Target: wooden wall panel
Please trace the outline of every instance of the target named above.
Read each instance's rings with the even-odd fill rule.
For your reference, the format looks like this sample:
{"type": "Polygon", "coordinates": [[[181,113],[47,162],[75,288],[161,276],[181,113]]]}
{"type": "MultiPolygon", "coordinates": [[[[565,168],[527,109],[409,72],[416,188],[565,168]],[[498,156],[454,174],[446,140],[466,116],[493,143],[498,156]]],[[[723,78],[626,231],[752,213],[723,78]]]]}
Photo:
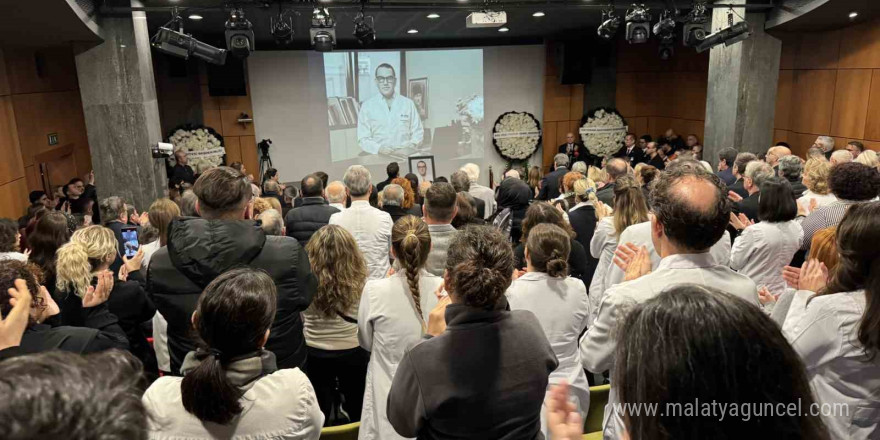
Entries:
{"type": "Polygon", "coordinates": [[[80,146],[87,145],[87,137],[79,91],[73,90],[62,92],[36,93],[13,95],[13,102],[23,162],[25,166],[31,165],[33,155],[47,152],[64,145],[71,144],[80,146]],[[48,145],[48,137],[50,133],[58,133],[58,143],[55,147],[48,145]]]}
{"type": "Polygon", "coordinates": [[[224,136],[221,114],[219,109],[215,109],[203,108],[203,125],[215,129],[219,133],[224,136]]]}
{"type": "Polygon", "coordinates": [[[576,84],[571,86],[570,91],[570,97],[569,120],[579,120],[583,117],[585,104],[583,99],[584,93],[584,84],[576,84]]]}
{"type": "Polygon", "coordinates": [[[866,92],[870,90],[872,81],[872,69],[840,69],[837,75],[836,87],[834,93],[834,102],[830,132],[831,135],[860,139],[864,138],[864,134],[867,115],[869,96],[866,92]]]}
{"type": "Polygon", "coordinates": [[[872,78],[870,90],[868,94],[869,98],[867,112],[868,116],[866,120],[864,137],[867,139],[880,141],[880,69],[876,69],[872,71],[872,78]]]}
{"type": "Polygon", "coordinates": [[[43,185],[41,181],[40,174],[34,165],[25,168],[25,177],[27,184],[28,191],[41,190],[43,189],[43,185]]]}
{"type": "Polygon", "coordinates": [[[780,70],[790,70],[795,68],[795,60],[799,48],[800,39],[799,34],[787,33],[778,36],[782,43],[780,62],[780,70]]]}
{"type": "Polygon", "coordinates": [[[2,48],[0,48],[0,96],[4,96],[10,94],[10,88],[5,66],[6,66],[4,52],[2,48]]]}
{"type": "Polygon", "coordinates": [[[636,92],[636,85],[638,80],[635,72],[618,72],[616,76],[616,92],[615,96],[617,109],[620,113],[626,117],[634,116],[638,116],[638,96],[636,92]]]}
{"type": "Polygon", "coordinates": [[[238,137],[229,137],[224,139],[224,145],[226,152],[226,163],[230,164],[234,162],[242,162],[242,156],[240,138],[238,137]]]}
{"type": "Polygon", "coordinates": [[[880,68],[880,27],[876,21],[861,24],[843,29],[841,33],[839,68],[880,68]]]}
{"type": "Polygon", "coordinates": [[[556,147],[559,145],[555,143],[557,128],[557,123],[554,121],[544,121],[542,125],[543,135],[543,158],[544,170],[546,173],[549,169],[549,165],[552,164],[554,155],[557,153],[556,147]]]}
{"type": "MultiPolygon", "coordinates": [[[[252,174],[256,177],[258,176],[259,168],[259,158],[257,150],[257,145],[255,136],[242,136],[240,139],[240,146],[243,165],[249,170],[253,170],[248,174],[252,174]]],[[[287,176],[290,177],[296,178],[296,176],[287,176]]]]}
{"type": "Polygon", "coordinates": [[[830,129],[833,99],[836,85],[837,70],[797,70],[795,76],[795,87],[792,103],[792,130],[803,133],[828,133],[830,129]]]}
{"type": "Polygon", "coordinates": [[[840,50],[841,31],[837,30],[828,32],[808,32],[801,34],[799,42],[799,47],[794,65],[794,69],[837,69],[840,50]]]}
{"type": "Polygon", "coordinates": [[[787,130],[791,128],[792,100],[794,85],[795,71],[791,70],[780,70],[775,110],[774,128],[782,130],[787,130]]]}
{"type": "Polygon", "coordinates": [[[244,124],[237,122],[242,112],[241,110],[220,110],[221,122],[224,136],[236,136],[255,135],[254,127],[254,123],[246,123],[244,124]]]}
{"type": "Polygon", "coordinates": [[[558,84],[555,77],[550,77],[545,77],[544,100],[544,119],[550,121],[560,121],[569,119],[571,95],[571,86],[558,84]]]}
{"type": "Polygon", "coordinates": [[[74,57],[70,47],[37,48],[11,48],[7,47],[5,51],[5,58],[11,93],[16,94],[70,90],[76,90],[78,86],[74,57]]]}
{"type": "Polygon", "coordinates": [[[0,186],[0,217],[16,219],[25,213],[29,204],[28,195],[28,189],[26,179],[23,177],[0,186]]]}
{"type": "Polygon", "coordinates": [[[0,184],[5,184],[24,177],[24,167],[18,141],[18,136],[12,102],[12,98],[8,96],[0,97],[0,184]]]}

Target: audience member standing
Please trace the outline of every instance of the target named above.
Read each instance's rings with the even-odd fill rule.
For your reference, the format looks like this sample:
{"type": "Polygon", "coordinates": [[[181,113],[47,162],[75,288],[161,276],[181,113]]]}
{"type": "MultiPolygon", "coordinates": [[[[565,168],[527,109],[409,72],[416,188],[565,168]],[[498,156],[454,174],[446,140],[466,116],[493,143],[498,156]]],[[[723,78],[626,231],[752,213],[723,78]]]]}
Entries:
{"type": "MultiPolygon", "coordinates": [[[[112,231],[118,244],[117,256],[125,255],[125,240],[122,234],[123,228],[128,228],[133,227],[129,223],[128,207],[123,199],[117,196],[112,196],[101,200],[99,206],[104,226],[112,231]]],[[[116,258],[112,261],[109,269],[115,274],[118,274],[122,263],[121,258],[116,258]]],[[[140,226],[134,226],[140,236],[141,231],[140,226]]]]}
{"type": "Polygon", "coordinates": [[[557,154],[554,158],[554,171],[544,176],[541,181],[539,193],[536,199],[547,201],[553,200],[559,197],[559,185],[562,178],[568,172],[569,160],[565,154],[557,154]]]}
{"type": "Polygon", "coordinates": [[[540,189],[540,183],[543,177],[542,169],[536,165],[530,168],[528,172],[528,177],[527,182],[531,190],[532,190],[533,198],[537,197],[540,189]]]}
{"type": "MultiPolygon", "coordinates": [[[[737,150],[731,147],[725,147],[720,150],[718,154],[718,170],[717,175],[727,187],[731,186],[736,180],[736,178],[733,173],[733,169],[737,156],[737,150]]],[[[744,173],[745,168],[740,169],[740,173],[744,173]]]]}
{"type": "MultiPolygon", "coordinates": [[[[557,384],[564,381],[573,388],[574,402],[583,417],[589,407],[589,385],[582,365],[578,342],[580,336],[586,328],[591,314],[589,297],[583,283],[572,277],[568,277],[568,267],[570,235],[558,226],[544,223],[531,228],[525,247],[526,273],[519,276],[511,285],[506,294],[511,310],[526,310],[532,312],[540,323],[558,361],[558,366],[549,377],[549,384],[557,384]]],[[[541,424],[546,426],[546,420],[541,424]]]]}
{"type": "MultiPolygon", "coordinates": [[[[658,295],[668,286],[698,280],[759,306],[757,288],[753,281],[716,262],[708,250],[721,238],[729,221],[730,202],[724,193],[726,188],[717,176],[707,173],[698,162],[693,170],[683,168],[662,174],[652,190],[652,206],[655,217],[650,221],[652,238],[661,260],[657,269],[653,271],[647,250],[622,242],[617,256],[629,282],[611,287],[598,306],[598,315],[581,343],[584,366],[593,373],[600,373],[614,366],[615,336],[619,319],[631,305],[643,302],[658,295]]],[[[606,416],[605,435],[614,438],[623,434],[624,427],[619,415],[606,416]]],[[[611,403],[616,401],[616,385],[612,384],[611,403]]]]}
{"type": "Polygon", "coordinates": [[[493,190],[485,186],[479,184],[480,170],[479,166],[473,163],[468,163],[459,170],[466,172],[470,183],[469,193],[476,198],[482,200],[485,205],[484,219],[488,219],[495,213],[496,207],[496,203],[493,190]]]}
{"type": "Polygon", "coordinates": [[[746,199],[749,195],[749,192],[745,189],[743,175],[747,166],[750,162],[758,160],[755,154],[747,152],[737,154],[733,167],[733,173],[735,180],[733,184],[727,185],[729,191],[732,191],[741,197],[746,199]]]}
{"type": "MultiPolygon", "coordinates": [[[[548,376],[559,365],[539,322],[532,313],[521,310],[509,311],[505,293],[510,285],[513,268],[513,254],[501,233],[489,227],[470,227],[458,234],[450,245],[445,276],[446,297],[431,313],[428,331],[434,337],[401,354],[387,402],[388,418],[397,434],[404,437],[474,439],[540,439],[542,400],[547,390],[548,376]]],[[[394,435],[381,438],[398,438],[394,435]]]]}
{"type": "Polygon", "coordinates": [[[835,150],[831,155],[829,159],[830,164],[833,166],[841,164],[853,162],[853,158],[852,154],[845,150],[835,150]]]}
{"type": "Polygon", "coordinates": [[[793,194],[796,199],[800,198],[807,189],[805,185],[802,182],[802,175],[804,167],[804,164],[799,157],[789,154],[778,159],[778,175],[784,178],[790,183],[793,194]]]}
{"type": "Polygon", "coordinates": [[[386,185],[390,184],[392,180],[399,176],[399,166],[397,162],[390,162],[386,167],[387,179],[379,183],[376,187],[379,192],[383,191],[386,185]]]}
{"type": "Polygon", "coordinates": [[[493,222],[494,225],[502,230],[503,235],[508,236],[511,243],[519,243],[522,232],[521,225],[529,205],[530,197],[530,190],[525,182],[519,179],[508,178],[502,181],[499,187],[497,200],[498,204],[498,212],[493,222]]]}
{"type": "Polygon", "coordinates": [[[659,150],[657,142],[649,141],[646,146],[645,150],[645,154],[646,158],[645,163],[658,169],[662,171],[665,167],[665,159],[659,150]]]}
{"type": "Polygon", "coordinates": [[[458,192],[462,192],[469,193],[475,202],[475,208],[477,216],[481,219],[485,219],[489,217],[485,215],[486,203],[483,199],[473,196],[470,192],[471,183],[467,174],[463,170],[458,170],[450,175],[450,182],[457,193],[458,192]]]}
{"type": "Polygon", "coordinates": [[[328,184],[325,191],[329,206],[336,208],[341,212],[346,209],[346,203],[347,195],[345,187],[341,181],[333,181],[328,184]]]}
{"type": "Polygon", "coordinates": [[[419,187],[414,185],[408,178],[395,178],[391,183],[396,184],[402,188],[404,196],[400,206],[407,213],[419,217],[422,215],[422,208],[423,198],[418,195],[419,187]]]}
{"type": "Polygon", "coordinates": [[[0,218],[0,260],[6,260],[10,259],[25,262],[28,260],[28,256],[20,252],[20,235],[17,223],[11,219],[0,218]]]}
{"type": "Polygon", "coordinates": [[[339,422],[338,407],[342,407],[349,416],[348,422],[360,421],[364,395],[365,381],[370,354],[360,347],[358,339],[358,308],[360,296],[367,279],[366,264],[352,235],[340,226],[328,225],[316,231],[306,248],[313,271],[318,281],[318,289],[312,304],[303,313],[305,324],[304,332],[309,352],[308,375],[315,389],[320,407],[328,422],[339,422]],[[340,403],[339,394],[344,398],[344,404],[340,403]],[[334,415],[338,420],[331,420],[334,415]]]}
{"type": "MultiPolygon", "coordinates": [[[[585,250],[590,247],[590,241],[594,234],[598,220],[597,211],[596,207],[599,202],[596,197],[597,190],[594,182],[589,179],[580,179],[575,182],[573,186],[575,193],[575,201],[578,203],[568,211],[568,220],[575,233],[575,238],[585,250]]],[[[587,268],[583,275],[583,279],[586,283],[593,278],[599,260],[589,255],[587,257],[587,268]]]]}
{"type": "Polygon", "coordinates": [[[615,182],[619,178],[628,174],[629,169],[625,160],[617,158],[613,158],[606,163],[605,170],[608,176],[608,180],[604,186],[597,191],[596,196],[599,201],[609,206],[613,204],[615,182]]]}
{"type": "Polygon", "coordinates": [[[627,133],[624,140],[624,144],[614,155],[614,157],[624,159],[630,166],[634,166],[645,161],[646,159],[645,154],[637,144],[636,137],[634,133],[627,133]]]}
{"type": "MultiPolygon", "coordinates": [[[[358,312],[358,337],[361,347],[371,352],[365,389],[359,439],[372,439],[387,440],[401,438],[390,425],[386,411],[391,382],[407,348],[417,343],[426,332],[428,314],[437,302],[435,291],[442,284],[442,279],[424,270],[431,247],[431,237],[426,223],[415,216],[406,216],[394,224],[392,234],[393,251],[400,268],[393,276],[368,281],[363,291],[358,312]]],[[[413,406],[414,399],[407,404],[413,406]]]]}
{"type": "Polygon", "coordinates": [[[275,282],[278,292],[278,310],[267,345],[277,358],[278,368],[291,368],[304,365],[306,357],[300,314],[310,304],[316,288],[316,281],[311,271],[305,250],[291,237],[266,236],[257,223],[244,218],[250,216],[252,196],[250,185],[238,171],[228,167],[217,167],[202,173],[193,189],[198,198],[197,209],[201,217],[182,217],[171,222],[168,233],[167,246],[156,251],[151,260],[148,277],[148,289],[159,311],[168,322],[168,334],[172,374],[179,374],[186,353],[195,349],[195,341],[192,337],[190,322],[197,300],[206,286],[219,275],[236,266],[245,265],[266,271],[275,282]]]}
{"type": "Polygon", "coordinates": [[[275,282],[265,271],[246,268],[232,269],[214,278],[199,298],[191,320],[200,342],[199,348],[188,353],[182,367],[183,377],[164,376],[153,383],[143,396],[143,402],[150,414],[149,427],[151,438],[282,438],[318,440],[324,420],[312,387],[305,374],[298,369],[278,369],[275,354],[265,349],[271,328],[277,320],[277,298],[275,282]]]}
{"type": "Polygon", "coordinates": [[[179,189],[183,189],[185,185],[193,185],[196,180],[195,174],[192,168],[188,164],[188,160],[187,151],[182,148],[178,148],[174,153],[176,164],[172,167],[169,179],[169,187],[179,189]]]}
{"type": "Polygon", "coordinates": [[[805,215],[809,215],[814,210],[828,205],[838,200],[837,197],[831,193],[829,186],[829,177],[831,169],[831,165],[827,160],[814,158],[808,160],[804,166],[803,183],[807,189],[797,201],[799,210],[805,215]]]}
{"type": "Polygon", "coordinates": [[[95,178],[93,170],[88,175],[88,184],[78,177],[70,180],[63,188],[64,196],[58,203],[56,208],[73,214],[91,214],[93,223],[99,223],[101,219],[97,203],[97,191],[94,182],[95,178]]]}
{"type": "Polygon", "coordinates": [[[734,241],[730,256],[730,267],[740,273],[749,277],[759,286],[765,286],[771,294],[778,295],[785,291],[785,282],[782,277],[782,270],[792,259],[800,247],[800,243],[803,238],[803,230],[795,220],[797,212],[797,206],[788,181],[781,177],[773,177],[765,181],[761,189],[758,211],[758,223],[752,224],[744,219],[731,217],[731,224],[742,233],[734,241]]]}
{"type": "Polygon", "coordinates": [[[730,196],[735,201],[734,208],[735,213],[742,213],[749,219],[756,222],[758,219],[759,191],[764,182],[774,176],[773,168],[768,164],[758,161],[753,161],[747,165],[743,174],[743,187],[750,195],[745,198],[740,197],[735,193],[730,196]]]}
{"type": "Polygon", "coordinates": [[[448,246],[457,232],[451,223],[457,213],[456,198],[456,192],[452,185],[448,183],[439,182],[432,185],[427,191],[424,206],[424,220],[427,224],[431,239],[431,248],[426,265],[425,270],[436,276],[442,276],[445,270],[448,246]]]}
{"type": "Polygon", "coordinates": [[[569,274],[587,285],[590,280],[584,278],[589,266],[586,250],[575,238],[575,233],[570,224],[565,221],[561,212],[553,206],[546,202],[537,202],[529,206],[522,224],[522,236],[514,249],[514,266],[516,270],[524,271],[528,268],[525,256],[525,244],[532,229],[539,224],[553,224],[565,230],[569,236],[569,246],[570,250],[567,261],[569,274]]]}
{"type": "Polygon", "coordinates": [[[325,197],[322,180],[313,173],[303,178],[301,182],[301,191],[303,200],[301,206],[293,209],[289,212],[285,220],[286,231],[287,235],[296,239],[304,248],[312,235],[319,229],[328,224],[331,216],[340,211],[336,208],[329,206],[325,197]]]}
{"type": "Polygon", "coordinates": [[[880,398],[877,393],[880,388],[880,305],[877,297],[880,286],[880,249],[877,245],[880,240],[880,202],[851,205],[837,227],[837,246],[840,258],[837,267],[828,280],[828,271],[815,260],[811,260],[800,270],[796,293],[782,330],[806,365],[808,377],[818,403],[838,409],[834,414],[822,414],[834,439],[875,439],[880,431],[880,419],[877,415],[880,398]]]}
{"type": "Polygon", "coordinates": [[[43,282],[50,294],[55,292],[56,274],[56,251],[69,240],[71,232],[68,227],[67,218],[60,212],[54,211],[45,213],[36,224],[33,231],[28,238],[28,244],[31,251],[29,261],[38,265],[43,272],[43,282]]]}
{"type": "MultiPolygon", "coordinates": [[[[148,210],[148,217],[150,225],[158,231],[158,239],[141,247],[143,251],[143,274],[148,272],[152,255],[159,249],[167,246],[169,228],[172,221],[180,216],[180,208],[168,198],[155,200],[148,210]]],[[[167,320],[157,311],[152,320],[153,334],[153,347],[155,352],[159,370],[164,373],[171,372],[167,330],[167,320]]]]}
{"type": "Polygon", "coordinates": [[[399,185],[392,183],[385,186],[385,188],[382,192],[383,198],[381,210],[391,215],[392,223],[407,215],[411,215],[401,206],[403,204],[405,197],[405,190],[399,185]]]}
{"type": "Polygon", "coordinates": [[[566,142],[558,147],[558,154],[565,154],[569,159],[570,164],[580,160],[587,160],[589,153],[587,149],[581,141],[576,139],[575,133],[570,132],[566,134],[566,142]]]}
{"type": "Polygon", "coordinates": [[[353,235],[365,259],[368,270],[368,279],[377,279],[385,277],[390,266],[389,252],[391,241],[391,231],[394,223],[389,214],[371,206],[369,200],[372,187],[370,173],[365,167],[358,165],[350,166],[344,176],[346,191],[352,202],[350,207],[344,211],[331,216],[328,224],[341,226],[353,235]]]}

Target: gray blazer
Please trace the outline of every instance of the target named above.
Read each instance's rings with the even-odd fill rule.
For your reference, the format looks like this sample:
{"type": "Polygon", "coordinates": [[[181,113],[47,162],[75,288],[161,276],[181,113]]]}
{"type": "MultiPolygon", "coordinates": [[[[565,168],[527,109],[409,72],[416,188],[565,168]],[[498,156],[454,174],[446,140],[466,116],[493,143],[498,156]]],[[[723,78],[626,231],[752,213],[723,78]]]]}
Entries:
{"type": "Polygon", "coordinates": [[[447,253],[450,244],[457,231],[452,225],[447,224],[445,225],[428,225],[432,247],[426,263],[425,269],[433,275],[442,277],[444,273],[446,265],[447,253]]]}

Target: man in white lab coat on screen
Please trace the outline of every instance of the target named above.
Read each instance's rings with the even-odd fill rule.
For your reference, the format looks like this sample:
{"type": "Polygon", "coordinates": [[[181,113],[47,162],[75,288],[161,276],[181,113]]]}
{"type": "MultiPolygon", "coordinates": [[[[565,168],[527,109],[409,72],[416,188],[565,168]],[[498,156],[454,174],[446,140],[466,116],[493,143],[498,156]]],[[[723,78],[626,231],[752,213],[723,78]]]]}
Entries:
{"type": "Polygon", "coordinates": [[[418,109],[412,100],[396,93],[396,73],[393,67],[386,62],[378,66],[375,72],[375,81],[380,93],[372,97],[364,102],[359,112],[357,132],[359,146],[363,151],[374,154],[391,154],[397,150],[409,148],[415,148],[421,145],[424,135],[422,124],[418,109]]]}

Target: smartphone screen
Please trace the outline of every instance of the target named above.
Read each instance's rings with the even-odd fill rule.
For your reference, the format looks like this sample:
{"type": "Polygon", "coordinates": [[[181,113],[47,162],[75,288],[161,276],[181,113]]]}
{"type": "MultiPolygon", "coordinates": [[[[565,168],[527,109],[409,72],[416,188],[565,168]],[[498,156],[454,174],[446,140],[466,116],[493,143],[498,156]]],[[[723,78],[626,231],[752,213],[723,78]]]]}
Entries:
{"type": "Polygon", "coordinates": [[[130,258],[136,255],[139,248],[138,231],[136,227],[132,227],[128,228],[123,228],[121,232],[122,238],[123,239],[124,255],[129,258],[130,258]]]}

